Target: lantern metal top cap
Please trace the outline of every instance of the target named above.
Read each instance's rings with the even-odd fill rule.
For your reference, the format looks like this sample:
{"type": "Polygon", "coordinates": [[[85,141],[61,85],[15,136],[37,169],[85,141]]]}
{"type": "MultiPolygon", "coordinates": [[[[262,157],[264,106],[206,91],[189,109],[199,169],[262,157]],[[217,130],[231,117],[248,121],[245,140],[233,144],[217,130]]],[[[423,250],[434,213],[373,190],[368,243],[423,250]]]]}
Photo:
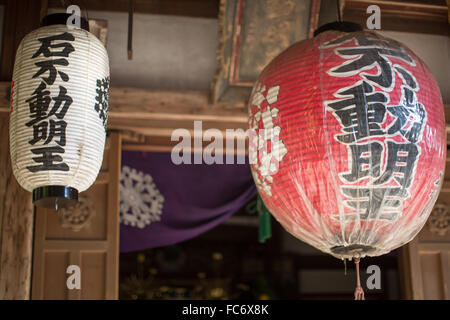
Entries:
{"type": "Polygon", "coordinates": [[[33,190],[33,202],[35,206],[45,208],[52,208],[56,209],[63,208],[68,208],[74,206],[78,201],[78,190],[74,188],[67,186],[43,186],[33,190]]]}
{"type": "MultiPolygon", "coordinates": [[[[41,22],[41,27],[45,26],[56,25],[66,25],[67,23],[68,18],[72,16],[71,14],[63,13],[53,13],[55,14],[50,14],[44,17],[41,22]]],[[[80,17],[80,28],[85,30],[89,32],[89,25],[88,20],[83,17],[80,17]]]]}
{"type": "Polygon", "coordinates": [[[331,30],[345,32],[353,32],[362,31],[363,29],[360,24],[352,22],[346,21],[337,21],[335,22],[328,23],[324,25],[323,25],[314,31],[314,36],[316,36],[321,33],[327,31],[331,30]]]}

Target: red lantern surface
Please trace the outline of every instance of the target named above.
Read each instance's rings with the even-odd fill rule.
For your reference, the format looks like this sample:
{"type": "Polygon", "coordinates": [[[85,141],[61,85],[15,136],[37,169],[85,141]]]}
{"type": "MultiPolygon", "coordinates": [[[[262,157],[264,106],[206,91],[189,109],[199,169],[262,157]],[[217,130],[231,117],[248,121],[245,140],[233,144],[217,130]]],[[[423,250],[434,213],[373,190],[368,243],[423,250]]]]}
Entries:
{"type": "Polygon", "coordinates": [[[369,32],[345,32],[327,31],[311,39],[294,44],[273,60],[261,74],[253,89],[249,104],[249,123],[255,134],[250,136],[250,160],[254,180],[266,206],[287,231],[296,237],[325,252],[340,258],[356,258],[384,254],[410,241],[422,228],[438,196],[445,167],[446,137],[443,105],[439,89],[430,71],[414,53],[400,43],[369,32]]]}

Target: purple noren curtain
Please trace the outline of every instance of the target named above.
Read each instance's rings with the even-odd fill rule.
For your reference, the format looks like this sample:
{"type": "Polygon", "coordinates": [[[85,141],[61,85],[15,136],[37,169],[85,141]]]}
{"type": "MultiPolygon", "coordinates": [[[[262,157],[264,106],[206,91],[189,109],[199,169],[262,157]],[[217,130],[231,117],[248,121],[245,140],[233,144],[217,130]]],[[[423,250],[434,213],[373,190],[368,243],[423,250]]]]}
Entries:
{"type": "Polygon", "coordinates": [[[158,153],[126,151],[122,153],[120,251],[125,252],[146,249],[174,244],[194,237],[216,226],[228,218],[255,196],[257,192],[253,181],[248,163],[244,164],[186,164],[176,165],[172,163],[170,153],[158,153]]]}

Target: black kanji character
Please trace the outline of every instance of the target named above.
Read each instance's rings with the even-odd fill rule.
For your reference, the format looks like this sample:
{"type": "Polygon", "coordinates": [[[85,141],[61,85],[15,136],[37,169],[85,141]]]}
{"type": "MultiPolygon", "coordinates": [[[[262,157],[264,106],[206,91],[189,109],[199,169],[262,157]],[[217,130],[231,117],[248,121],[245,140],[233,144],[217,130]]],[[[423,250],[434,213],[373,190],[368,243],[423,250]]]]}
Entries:
{"type": "Polygon", "coordinates": [[[58,119],[63,119],[73,101],[71,97],[67,95],[67,90],[64,86],[59,86],[59,92],[58,96],[51,98],[54,102],[53,108],[49,114],[49,116],[55,114],[58,119]]]}
{"type": "Polygon", "coordinates": [[[351,208],[357,210],[357,213],[353,214],[344,214],[344,220],[356,220],[358,217],[362,220],[372,220],[376,219],[394,221],[400,213],[394,209],[400,208],[401,200],[410,196],[406,189],[399,187],[373,188],[350,188],[344,187],[342,190],[344,194],[353,200],[345,200],[344,203],[351,208]]]}
{"type": "Polygon", "coordinates": [[[384,172],[382,174],[377,180],[372,183],[375,185],[379,185],[388,182],[392,177],[404,188],[410,188],[414,175],[416,163],[419,155],[419,147],[413,143],[398,143],[394,141],[387,141],[387,158],[384,172]]]}
{"type": "Polygon", "coordinates": [[[55,142],[61,146],[65,146],[66,142],[66,130],[67,124],[65,121],[61,120],[58,121],[50,120],[49,123],[47,121],[43,121],[33,126],[33,139],[28,142],[33,145],[37,142],[41,140],[45,140],[44,144],[46,145],[52,141],[54,137],[59,137],[59,140],[55,142]],[[48,125],[50,122],[50,127],[48,131],[48,125]]]}
{"type": "Polygon", "coordinates": [[[75,51],[74,47],[70,43],[66,42],[61,42],[54,44],[51,42],[59,40],[64,41],[74,41],[75,39],[72,33],[65,32],[64,33],[43,38],[38,39],[41,43],[41,47],[33,54],[32,58],[35,58],[42,54],[46,57],[57,56],[68,57],[71,52],[75,51]],[[61,48],[63,49],[59,51],[53,50],[55,51],[49,49],[57,49],[61,48]]]}
{"type": "Polygon", "coordinates": [[[377,141],[373,141],[372,143],[360,145],[356,144],[349,145],[351,152],[351,162],[350,166],[351,168],[349,173],[341,174],[342,177],[348,182],[355,182],[365,177],[369,176],[377,179],[380,175],[381,169],[381,163],[383,151],[383,144],[377,141]]]}
{"type": "Polygon", "coordinates": [[[33,94],[35,95],[26,101],[30,103],[30,117],[32,120],[26,123],[27,126],[31,126],[53,115],[54,115],[59,119],[63,119],[68,109],[74,100],[71,97],[67,95],[67,90],[65,87],[59,86],[59,92],[58,96],[51,98],[54,101],[53,105],[50,111],[47,113],[49,107],[50,99],[47,95],[49,95],[49,91],[42,91],[43,86],[45,89],[45,85],[42,81],[41,84],[35,91],[33,94]],[[42,97],[45,92],[45,98],[42,97]]]}
{"type": "Polygon", "coordinates": [[[55,142],[61,146],[65,146],[66,144],[66,130],[67,124],[65,121],[61,120],[56,121],[52,120],[50,120],[50,127],[48,137],[44,144],[47,144],[52,141],[54,137],[59,137],[59,140],[55,142]]]}
{"type": "Polygon", "coordinates": [[[335,95],[339,97],[344,97],[344,99],[329,103],[327,108],[331,109],[343,127],[344,134],[336,135],[336,139],[343,143],[351,143],[370,136],[383,135],[385,134],[380,125],[384,121],[386,110],[385,103],[389,100],[383,92],[374,92],[373,86],[363,80],[362,83],[358,83],[353,87],[341,89],[335,95]]]}
{"type": "Polygon", "coordinates": [[[25,101],[29,103],[30,118],[33,118],[30,122],[26,123],[27,126],[30,126],[46,118],[46,114],[48,110],[51,101],[50,92],[46,87],[45,83],[41,82],[37,89],[33,93],[33,94],[30,98],[25,101]]]}
{"type": "Polygon", "coordinates": [[[414,89],[418,89],[418,85],[416,80],[415,78],[409,71],[398,65],[395,65],[394,68],[396,71],[401,77],[404,83],[405,84],[410,88],[416,90],[414,89]]]}
{"type": "Polygon", "coordinates": [[[389,128],[388,130],[388,134],[393,134],[400,132],[410,143],[417,143],[421,138],[426,120],[426,111],[423,105],[417,101],[417,98],[415,92],[406,87],[403,87],[402,97],[400,105],[396,106],[388,106],[387,109],[391,114],[397,118],[389,128]]]}
{"type": "Polygon", "coordinates": [[[347,61],[340,65],[332,68],[329,72],[334,76],[348,76],[353,75],[363,70],[371,69],[374,65],[378,66],[379,71],[377,75],[363,74],[362,76],[366,79],[375,83],[383,88],[389,88],[393,87],[395,76],[390,60],[386,57],[393,57],[398,58],[412,65],[415,63],[410,56],[405,52],[401,50],[394,50],[386,48],[366,47],[361,47],[359,48],[342,48],[336,49],[336,53],[340,55],[343,58],[348,60],[357,57],[359,57],[352,61],[347,61]]]}
{"type": "Polygon", "coordinates": [[[67,164],[63,162],[63,158],[59,155],[55,155],[55,153],[63,153],[66,151],[62,147],[58,146],[52,147],[46,147],[31,149],[31,152],[36,155],[40,155],[41,156],[31,158],[37,163],[41,163],[41,165],[31,166],[26,167],[30,172],[47,171],[53,170],[62,171],[69,171],[69,168],[67,164]],[[59,163],[53,163],[55,162],[61,162],[59,163]]]}
{"type": "Polygon", "coordinates": [[[96,88],[97,95],[95,98],[96,102],[94,106],[95,112],[96,110],[99,115],[100,120],[101,119],[106,131],[106,126],[108,113],[108,109],[109,87],[109,77],[105,77],[107,78],[99,79],[97,81],[97,90],[96,88]]]}
{"type": "Polygon", "coordinates": [[[46,121],[42,121],[34,125],[33,126],[33,140],[32,138],[29,142],[29,144],[33,145],[37,142],[41,140],[45,140],[47,137],[48,126],[48,122],[46,121]]]}
{"type": "Polygon", "coordinates": [[[48,85],[52,85],[55,82],[57,74],[59,74],[61,78],[65,83],[69,80],[69,76],[65,73],[56,69],[55,65],[67,66],[69,64],[67,60],[63,58],[58,59],[38,62],[34,64],[39,67],[41,68],[34,74],[32,78],[35,78],[45,73],[46,72],[48,72],[48,76],[42,78],[48,85]]]}

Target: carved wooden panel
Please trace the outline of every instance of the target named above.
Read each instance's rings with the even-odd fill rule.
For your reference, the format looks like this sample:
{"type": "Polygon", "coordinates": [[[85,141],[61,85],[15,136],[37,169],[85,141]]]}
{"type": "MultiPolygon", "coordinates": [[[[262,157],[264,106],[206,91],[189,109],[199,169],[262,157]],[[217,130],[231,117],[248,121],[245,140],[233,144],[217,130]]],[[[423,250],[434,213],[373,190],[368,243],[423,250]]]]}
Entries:
{"type": "Polygon", "coordinates": [[[220,30],[220,41],[217,53],[218,69],[212,90],[212,102],[218,104],[222,103],[232,104],[238,107],[245,106],[254,82],[261,71],[272,59],[293,43],[308,38],[316,27],[320,0],[288,0],[284,1],[272,0],[249,1],[245,0],[222,0],[220,4],[219,16],[220,30]]]}
{"type": "Polygon", "coordinates": [[[118,299],[119,218],[119,214],[121,138],[119,133],[111,133],[107,139],[102,167],[101,171],[94,185],[84,192],[79,194],[80,201],[75,208],[64,210],[44,209],[40,208],[36,210],[36,217],[32,287],[32,299],[118,299]],[[70,274],[66,274],[68,265],[76,265],[80,267],[81,275],[81,289],[68,289],[66,283],[70,274]]]}
{"type": "Polygon", "coordinates": [[[434,208],[425,226],[415,239],[408,244],[401,248],[401,261],[405,298],[420,300],[424,299],[443,300],[450,300],[450,218],[449,214],[450,194],[445,186],[444,187],[434,208]]]}

